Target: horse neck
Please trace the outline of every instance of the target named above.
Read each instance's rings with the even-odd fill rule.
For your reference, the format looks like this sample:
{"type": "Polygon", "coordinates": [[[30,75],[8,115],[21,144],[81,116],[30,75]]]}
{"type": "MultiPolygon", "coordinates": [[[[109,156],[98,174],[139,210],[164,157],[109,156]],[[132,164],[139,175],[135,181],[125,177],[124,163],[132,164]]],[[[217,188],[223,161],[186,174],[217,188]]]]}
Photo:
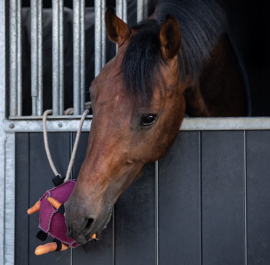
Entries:
{"type": "Polygon", "coordinates": [[[211,55],[211,58],[199,79],[199,85],[200,91],[209,112],[209,116],[221,117],[232,116],[246,116],[245,89],[241,79],[241,75],[236,55],[227,34],[220,35],[220,37],[218,42],[211,55]]]}

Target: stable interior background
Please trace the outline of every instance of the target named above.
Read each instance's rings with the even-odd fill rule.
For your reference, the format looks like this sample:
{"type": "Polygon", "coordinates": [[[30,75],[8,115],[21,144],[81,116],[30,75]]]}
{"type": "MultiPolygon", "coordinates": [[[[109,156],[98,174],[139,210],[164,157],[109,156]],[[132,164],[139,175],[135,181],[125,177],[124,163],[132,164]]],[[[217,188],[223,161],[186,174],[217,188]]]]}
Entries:
{"type": "MultiPolygon", "coordinates": [[[[254,2],[255,1],[233,0],[227,0],[222,2],[227,13],[230,30],[245,66],[249,79],[251,89],[252,111],[252,116],[270,116],[270,106],[269,102],[270,96],[269,78],[270,74],[270,48],[270,39],[269,6],[269,2],[261,0],[254,2]]],[[[65,0],[63,4],[67,7],[72,8],[72,0],[65,0]]],[[[115,0],[106,0],[106,6],[115,6],[115,0]]],[[[94,6],[94,0],[85,0],[87,7],[94,6]]],[[[44,3],[44,8],[51,8],[51,1],[46,0],[44,3]]],[[[28,7],[30,4],[30,0],[22,1],[24,7],[28,7]]]]}

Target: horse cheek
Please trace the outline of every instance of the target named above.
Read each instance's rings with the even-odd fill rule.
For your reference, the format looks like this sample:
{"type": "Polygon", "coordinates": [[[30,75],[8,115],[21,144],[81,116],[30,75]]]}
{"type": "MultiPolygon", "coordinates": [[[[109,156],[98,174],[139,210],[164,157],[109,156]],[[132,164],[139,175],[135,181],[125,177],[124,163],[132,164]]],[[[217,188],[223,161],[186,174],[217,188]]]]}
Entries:
{"type": "Polygon", "coordinates": [[[162,136],[163,141],[160,141],[161,145],[159,148],[161,151],[160,157],[164,156],[168,151],[175,141],[179,133],[179,130],[185,115],[185,101],[182,93],[179,93],[179,94],[175,96],[174,100],[175,101],[170,103],[173,104],[172,110],[170,112],[168,116],[168,120],[171,121],[167,123],[167,126],[163,126],[163,131],[161,135],[165,136],[163,138],[162,136]]]}

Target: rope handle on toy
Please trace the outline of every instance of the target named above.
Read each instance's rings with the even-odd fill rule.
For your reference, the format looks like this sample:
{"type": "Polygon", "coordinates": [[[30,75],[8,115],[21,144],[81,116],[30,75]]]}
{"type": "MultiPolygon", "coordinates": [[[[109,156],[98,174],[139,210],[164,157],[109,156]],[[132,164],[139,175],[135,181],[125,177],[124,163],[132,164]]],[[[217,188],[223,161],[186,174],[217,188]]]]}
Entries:
{"type": "MultiPolygon", "coordinates": [[[[67,182],[69,180],[71,172],[74,162],[78,145],[82,129],[83,124],[86,117],[89,112],[88,108],[87,110],[85,110],[81,118],[78,130],[76,136],[74,145],[71,157],[64,181],[65,182],[67,182]]],[[[45,149],[49,163],[53,172],[54,172],[55,176],[60,176],[53,162],[50,151],[48,141],[46,124],[47,116],[50,114],[52,114],[52,110],[46,110],[43,115],[43,132],[45,149]]],[[[67,114],[71,114],[72,113],[72,109],[68,109],[66,112],[67,114]]]]}

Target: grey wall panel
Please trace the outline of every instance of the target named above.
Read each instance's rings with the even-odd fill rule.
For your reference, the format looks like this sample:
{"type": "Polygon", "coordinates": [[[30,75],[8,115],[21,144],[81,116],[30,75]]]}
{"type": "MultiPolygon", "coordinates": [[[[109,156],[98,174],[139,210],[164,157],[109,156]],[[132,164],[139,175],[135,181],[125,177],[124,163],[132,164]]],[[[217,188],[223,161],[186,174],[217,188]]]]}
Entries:
{"type": "MultiPolygon", "coordinates": [[[[270,264],[270,231],[269,226],[270,214],[269,210],[270,192],[270,131],[250,131],[246,133],[246,140],[243,131],[209,132],[180,132],[174,145],[165,157],[159,161],[158,206],[159,239],[158,244],[159,264],[197,265],[201,264],[214,265],[245,265],[245,196],[247,196],[247,235],[248,265],[270,264]],[[247,164],[246,168],[247,178],[245,172],[245,139],[246,144],[247,164]]],[[[36,202],[46,190],[53,187],[51,180],[53,174],[47,160],[41,133],[16,133],[16,217],[15,264],[43,265],[52,263],[81,265],[86,264],[111,265],[156,264],[155,219],[157,215],[155,211],[155,175],[154,164],[147,166],[142,177],[135,182],[120,198],[115,207],[114,219],[103,232],[102,239],[97,242],[91,241],[88,246],[89,253],[85,253],[81,246],[72,251],[53,253],[40,257],[34,255],[35,248],[42,243],[35,237],[38,230],[38,213],[28,217],[26,213],[27,208],[36,202]]],[[[70,159],[72,138],[74,140],[75,134],[67,133],[49,133],[49,142],[54,161],[58,170],[64,175],[70,159]]],[[[85,155],[88,134],[83,132],[74,166],[74,175],[77,176],[85,155]]]]}
{"type": "Polygon", "coordinates": [[[143,176],[133,183],[128,189],[119,199],[115,207],[115,265],[150,265],[155,264],[155,175],[154,164],[150,164],[145,168],[143,176]]]}
{"type": "Polygon", "coordinates": [[[245,177],[244,162],[244,132],[230,131],[226,132],[203,132],[202,135],[202,243],[203,249],[202,255],[203,259],[201,263],[209,265],[239,265],[244,264],[244,256],[245,258],[244,247],[244,181],[245,177]]]}
{"type": "Polygon", "coordinates": [[[173,146],[164,158],[159,161],[159,216],[159,265],[173,264],[186,265],[199,265],[201,258],[200,253],[201,248],[200,231],[200,222],[201,218],[200,211],[201,208],[200,203],[200,132],[181,132],[173,146]]]}
{"type": "MultiPolygon", "coordinates": [[[[113,230],[112,219],[111,222],[107,225],[106,229],[102,232],[102,236],[101,240],[96,242],[93,240],[87,244],[87,254],[82,247],[80,246],[73,250],[73,255],[72,253],[73,261],[73,265],[87,264],[96,265],[109,265],[113,264],[113,230]]],[[[78,173],[79,175],[80,168],[85,158],[89,132],[81,133],[80,141],[78,147],[73,169],[73,177],[77,179],[78,173]]],[[[76,135],[74,132],[72,138],[74,143],[76,135]]]]}
{"type": "MultiPolygon", "coordinates": [[[[49,165],[45,151],[43,141],[43,137],[42,133],[30,133],[30,192],[29,196],[30,200],[30,205],[33,205],[44,194],[46,190],[54,187],[52,181],[53,173],[49,165]]],[[[29,248],[29,265],[40,265],[55,264],[56,260],[58,265],[65,264],[70,264],[70,250],[62,252],[56,252],[47,254],[44,256],[35,256],[34,251],[37,246],[43,243],[36,238],[36,234],[38,231],[38,215],[37,213],[30,216],[29,248]]],[[[70,141],[69,137],[69,133],[49,133],[48,136],[50,148],[55,165],[57,169],[61,174],[65,174],[69,160],[69,145],[70,141]]],[[[46,242],[50,242],[52,238],[48,238],[46,242]]]]}
{"type": "Polygon", "coordinates": [[[15,264],[18,265],[24,264],[28,264],[28,253],[29,251],[28,246],[29,228],[28,226],[29,220],[28,216],[26,212],[29,206],[29,200],[28,202],[29,192],[29,137],[29,133],[17,133],[16,136],[16,155],[15,153],[16,160],[16,179],[15,188],[16,192],[15,201],[16,218],[15,225],[15,264]]]}
{"type": "Polygon", "coordinates": [[[249,131],[246,138],[247,144],[247,220],[248,242],[248,265],[259,265],[270,264],[270,210],[269,212],[270,206],[270,131],[249,131]]]}

